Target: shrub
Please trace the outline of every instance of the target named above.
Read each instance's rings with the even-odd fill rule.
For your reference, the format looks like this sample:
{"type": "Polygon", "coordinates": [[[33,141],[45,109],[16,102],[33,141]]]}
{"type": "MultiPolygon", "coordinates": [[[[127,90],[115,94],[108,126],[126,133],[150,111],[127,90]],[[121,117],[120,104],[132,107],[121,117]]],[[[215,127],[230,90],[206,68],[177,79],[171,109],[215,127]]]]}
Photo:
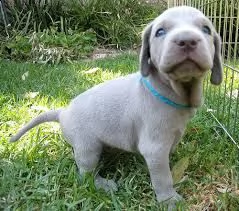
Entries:
{"type": "Polygon", "coordinates": [[[35,32],[28,35],[17,34],[10,39],[2,45],[2,49],[0,53],[1,57],[17,60],[29,60],[33,62],[40,63],[54,63],[52,64],[63,62],[77,60],[81,58],[84,58],[90,54],[93,50],[96,43],[96,36],[94,32],[90,30],[84,32],[70,31],[67,34],[63,32],[58,32],[56,29],[53,28],[42,31],[44,32],[35,32]]]}
{"type": "Polygon", "coordinates": [[[104,44],[117,46],[122,47],[127,47],[131,46],[139,41],[139,33],[142,29],[143,25],[148,22],[156,16],[163,10],[165,9],[165,5],[159,4],[150,4],[145,1],[133,0],[112,0],[108,1],[96,0],[89,0],[85,1],[81,0],[73,0],[70,7],[70,11],[71,15],[74,19],[75,25],[84,29],[92,28],[97,34],[98,39],[100,43],[104,44]]]}
{"type": "MultiPolygon", "coordinates": [[[[51,27],[52,26],[58,26],[60,29],[61,23],[65,18],[65,13],[64,4],[63,0],[7,0],[4,6],[5,10],[5,17],[7,21],[8,27],[8,32],[11,34],[12,29],[26,33],[34,31],[38,32],[51,27]]],[[[1,24],[1,29],[5,26],[2,19],[1,24]]],[[[2,30],[3,32],[7,30],[2,30]]]]}
{"type": "Polygon", "coordinates": [[[78,59],[87,56],[93,49],[96,44],[111,46],[119,48],[129,48],[139,43],[140,37],[140,33],[145,23],[147,23],[165,9],[165,5],[148,3],[144,0],[84,0],[74,0],[70,1],[60,0],[7,0],[8,4],[2,5],[4,9],[0,21],[0,31],[1,47],[0,56],[6,58],[21,60],[31,60],[35,62],[56,63],[78,59]]]}
{"type": "Polygon", "coordinates": [[[113,45],[119,47],[130,47],[139,41],[139,32],[142,28],[142,25],[148,22],[165,9],[165,5],[159,4],[150,4],[143,0],[112,0],[108,1],[104,0],[75,0],[71,1],[55,0],[11,0],[12,4],[6,3],[5,16],[9,25],[7,26],[1,21],[0,34],[10,33],[14,30],[26,34],[30,32],[41,32],[45,29],[49,29],[53,26],[59,31],[67,33],[69,29],[80,31],[84,31],[92,28],[96,33],[98,41],[101,44],[113,45]]]}

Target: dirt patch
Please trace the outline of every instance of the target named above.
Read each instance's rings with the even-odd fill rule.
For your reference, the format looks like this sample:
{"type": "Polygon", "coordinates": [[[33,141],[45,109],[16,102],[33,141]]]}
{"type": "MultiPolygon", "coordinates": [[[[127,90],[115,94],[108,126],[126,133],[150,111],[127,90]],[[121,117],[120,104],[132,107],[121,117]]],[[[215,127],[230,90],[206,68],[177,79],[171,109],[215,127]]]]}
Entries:
{"type": "Polygon", "coordinates": [[[137,55],[139,53],[138,50],[126,50],[126,51],[114,49],[98,48],[96,48],[93,52],[91,56],[90,55],[90,59],[94,60],[99,59],[101,59],[109,57],[114,57],[127,53],[133,54],[137,55]]]}

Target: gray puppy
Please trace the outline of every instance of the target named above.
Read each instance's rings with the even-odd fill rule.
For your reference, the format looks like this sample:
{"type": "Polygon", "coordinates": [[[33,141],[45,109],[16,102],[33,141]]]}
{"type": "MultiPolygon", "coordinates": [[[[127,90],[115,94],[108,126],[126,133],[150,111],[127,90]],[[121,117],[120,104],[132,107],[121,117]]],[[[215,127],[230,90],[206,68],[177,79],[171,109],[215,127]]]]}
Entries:
{"type": "MultiPolygon", "coordinates": [[[[104,145],[131,151],[139,151],[145,159],[150,173],[152,184],[159,202],[165,201],[171,205],[182,198],[174,189],[169,164],[169,155],[180,139],[184,131],[186,124],[194,114],[197,108],[202,102],[202,85],[204,76],[211,68],[211,83],[217,85],[222,82],[222,65],[220,52],[221,48],[220,39],[211,22],[200,11],[191,7],[183,6],[168,9],[148,25],[143,33],[140,60],[140,72],[103,83],[92,88],[76,97],[67,108],[46,112],[35,118],[20,130],[17,135],[11,138],[11,142],[16,141],[30,129],[43,122],[54,121],[59,122],[64,135],[74,149],[75,160],[81,174],[93,171],[97,165],[104,145]]],[[[95,179],[96,186],[106,189],[115,189],[116,185],[113,181],[104,179],[98,175],[95,179]]]]}

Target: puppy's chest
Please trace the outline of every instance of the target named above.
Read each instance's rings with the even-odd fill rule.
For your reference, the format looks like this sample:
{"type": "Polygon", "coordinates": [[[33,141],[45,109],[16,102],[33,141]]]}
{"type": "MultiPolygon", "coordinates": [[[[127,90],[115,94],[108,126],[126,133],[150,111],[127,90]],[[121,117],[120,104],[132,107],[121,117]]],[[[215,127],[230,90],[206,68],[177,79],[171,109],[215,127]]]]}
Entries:
{"type": "Polygon", "coordinates": [[[186,125],[194,115],[195,113],[194,109],[180,109],[168,108],[166,109],[163,107],[148,113],[148,114],[145,120],[148,123],[146,127],[151,128],[153,129],[151,130],[156,130],[175,131],[183,131],[186,126],[186,125]]]}

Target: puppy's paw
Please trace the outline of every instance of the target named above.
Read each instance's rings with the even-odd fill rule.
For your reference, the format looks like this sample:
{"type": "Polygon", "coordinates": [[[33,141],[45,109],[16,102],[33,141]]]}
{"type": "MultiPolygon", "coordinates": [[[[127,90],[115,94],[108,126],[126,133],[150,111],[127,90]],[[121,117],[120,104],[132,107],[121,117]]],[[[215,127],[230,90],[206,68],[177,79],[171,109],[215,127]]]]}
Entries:
{"type": "Polygon", "coordinates": [[[109,180],[101,177],[100,176],[96,176],[95,179],[95,187],[98,189],[103,189],[107,192],[114,191],[112,192],[118,191],[118,189],[117,185],[113,180],[109,180]]]}
{"type": "Polygon", "coordinates": [[[162,199],[162,197],[157,197],[157,199],[163,206],[163,207],[167,208],[168,211],[174,211],[174,210],[176,211],[177,209],[176,204],[178,203],[176,202],[183,201],[183,197],[177,193],[176,192],[170,197],[165,198],[167,199],[162,199]]]}

